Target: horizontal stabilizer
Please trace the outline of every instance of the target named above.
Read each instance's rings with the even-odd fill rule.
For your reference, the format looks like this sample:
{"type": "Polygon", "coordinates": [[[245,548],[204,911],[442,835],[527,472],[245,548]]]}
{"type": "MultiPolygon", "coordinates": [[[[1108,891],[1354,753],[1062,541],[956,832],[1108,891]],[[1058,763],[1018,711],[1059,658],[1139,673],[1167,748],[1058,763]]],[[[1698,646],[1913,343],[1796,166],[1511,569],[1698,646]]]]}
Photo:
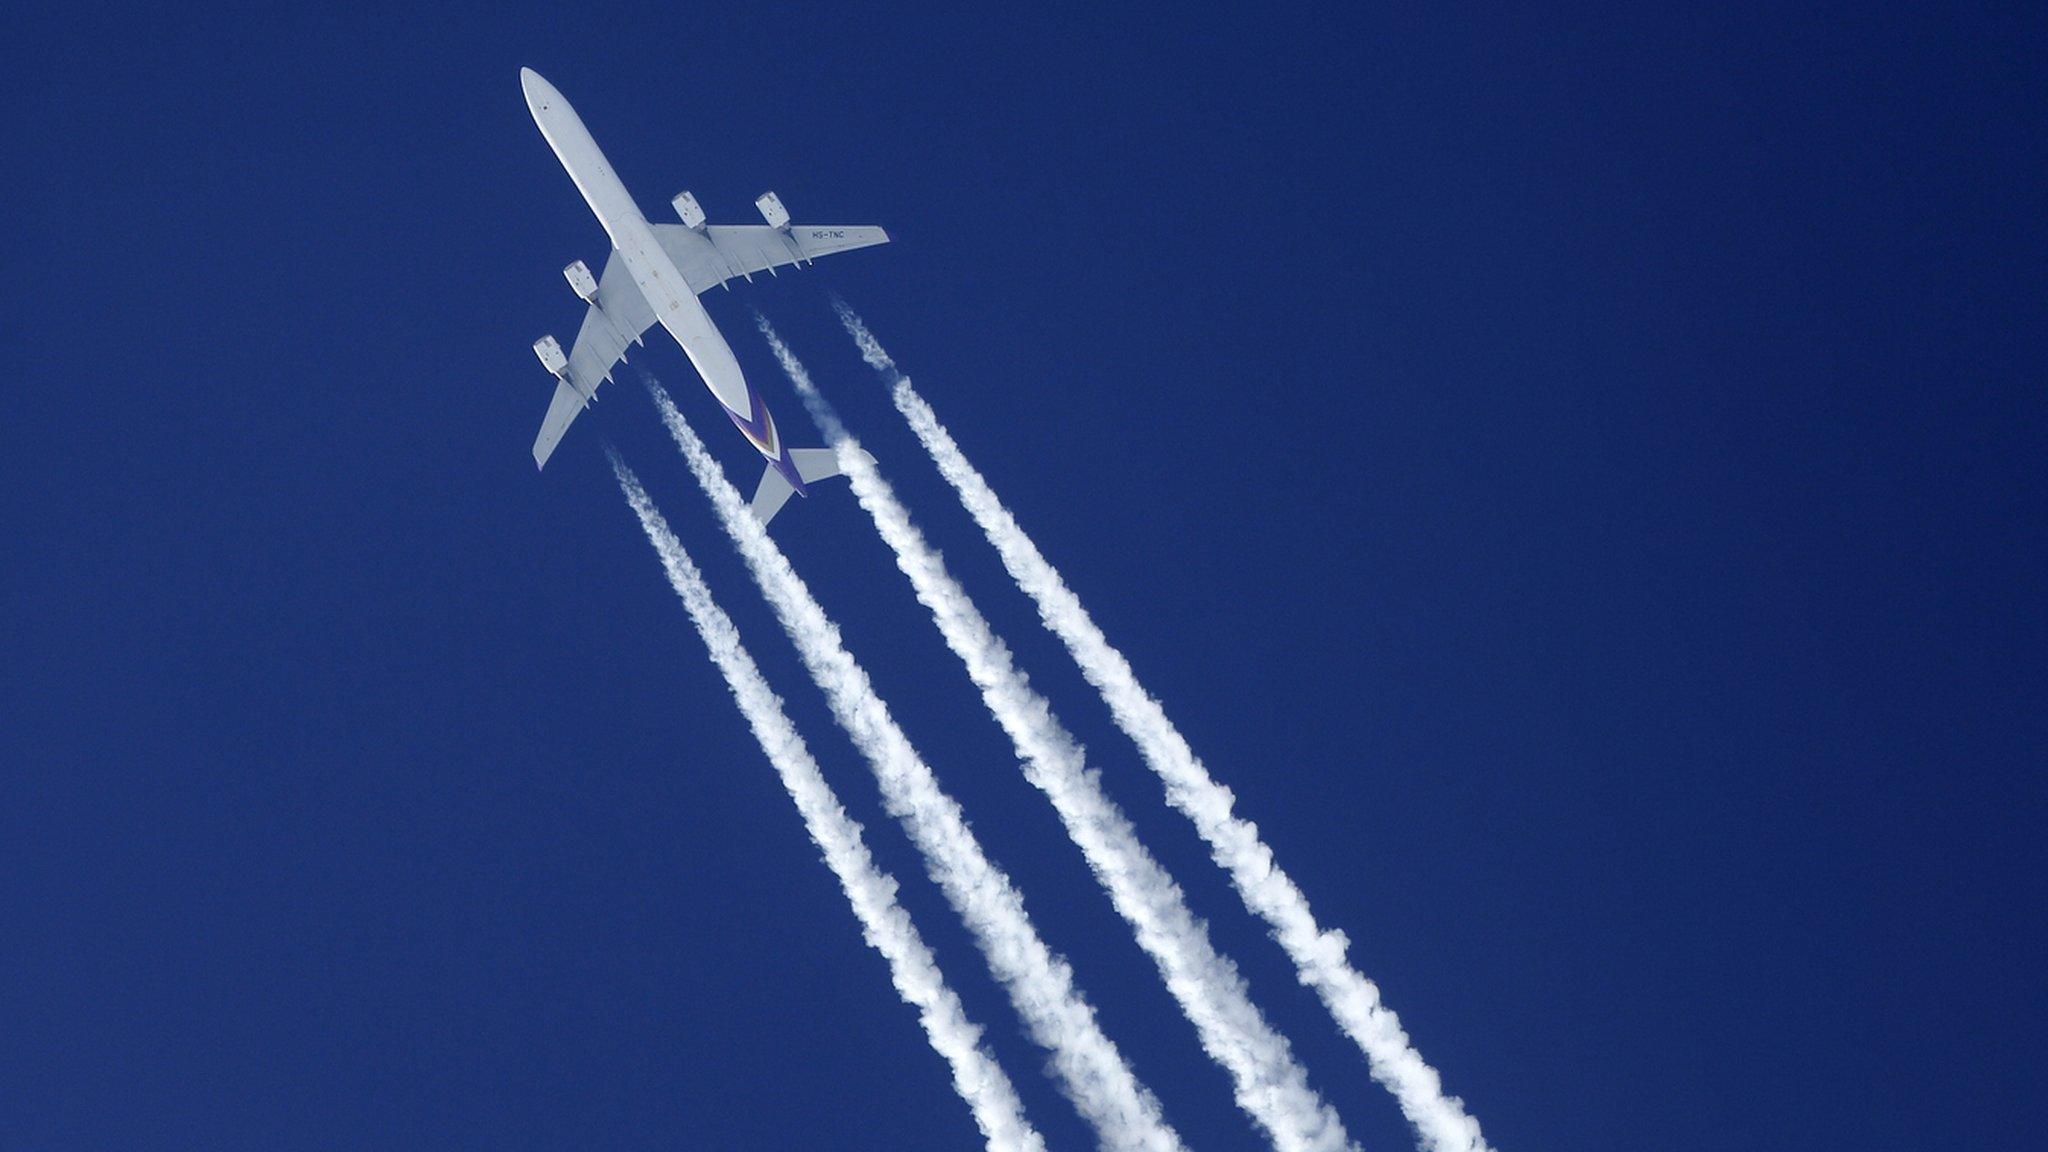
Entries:
{"type": "Polygon", "coordinates": [[[765,528],[795,490],[783,475],[771,465],[767,467],[751,503],[752,512],[765,528]]]}
{"type": "Polygon", "coordinates": [[[838,476],[840,472],[835,451],[828,448],[791,449],[790,456],[799,474],[806,485],[825,479],[838,476]]]}

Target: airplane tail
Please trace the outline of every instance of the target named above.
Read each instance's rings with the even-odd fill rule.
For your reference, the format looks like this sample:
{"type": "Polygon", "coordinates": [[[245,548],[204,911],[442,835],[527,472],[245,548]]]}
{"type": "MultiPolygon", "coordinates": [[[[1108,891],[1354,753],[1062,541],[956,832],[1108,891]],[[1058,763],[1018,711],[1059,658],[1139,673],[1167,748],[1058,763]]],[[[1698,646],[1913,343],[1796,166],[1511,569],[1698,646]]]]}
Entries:
{"type": "MultiPolygon", "coordinates": [[[[754,514],[765,527],[782,507],[795,490],[788,479],[771,463],[766,469],[751,503],[754,514]]],[[[805,485],[841,475],[835,452],[828,448],[806,448],[789,450],[790,460],[805,485]]]]}

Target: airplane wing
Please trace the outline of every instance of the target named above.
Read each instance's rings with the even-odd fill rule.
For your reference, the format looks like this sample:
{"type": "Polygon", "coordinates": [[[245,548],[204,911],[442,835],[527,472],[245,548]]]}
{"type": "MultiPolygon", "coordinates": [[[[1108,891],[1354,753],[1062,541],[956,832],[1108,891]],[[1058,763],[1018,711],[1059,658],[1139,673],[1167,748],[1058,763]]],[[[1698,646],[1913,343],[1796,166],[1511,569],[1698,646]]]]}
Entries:
{"type": "Polygon", "coordinates": [[[571,423],[590,402],[632,345],[654,324],[654,315],[614,250],[600,277],[593,303],[585,317],[568,357],[564,380],[560,380],[532,451],[538,468],[543,467],[571,423]]]}
{"type": "Polygon", "coordinates": [[[814,260],[821,256],[887,243],[890,237],[879,226],[797,225],[777,228],[766,225],[709,225],[699,229],[673,224],[655,224],[651,226],[659,242],[697,294],[701,294],[734,278],[814,260]]]}

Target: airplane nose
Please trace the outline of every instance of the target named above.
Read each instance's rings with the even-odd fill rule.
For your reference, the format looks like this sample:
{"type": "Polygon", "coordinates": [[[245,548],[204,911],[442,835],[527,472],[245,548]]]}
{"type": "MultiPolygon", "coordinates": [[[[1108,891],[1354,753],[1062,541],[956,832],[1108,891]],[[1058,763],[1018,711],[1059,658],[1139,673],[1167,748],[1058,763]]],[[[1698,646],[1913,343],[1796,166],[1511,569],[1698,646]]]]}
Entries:
{"type": "Polygon", "coordinates": [[[523,92],[530,106],[535,105],[540,100],[553,94],[552,86],[532,68],[522,67],[520,75],[523,92]]]}

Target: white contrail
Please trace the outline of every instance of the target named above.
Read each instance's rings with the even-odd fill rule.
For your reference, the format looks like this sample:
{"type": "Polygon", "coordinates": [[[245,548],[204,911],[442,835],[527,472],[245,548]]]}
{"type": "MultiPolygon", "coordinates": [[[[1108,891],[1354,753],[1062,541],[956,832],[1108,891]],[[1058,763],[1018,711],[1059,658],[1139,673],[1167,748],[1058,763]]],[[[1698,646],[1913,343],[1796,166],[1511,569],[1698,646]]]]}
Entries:
{"type": "Polygon", "coordinates": [[[1042,555],[860,319],[843,301],[834,300],[835,309],[869,364],[891,382],[895,404],[1000,555],[1007,570],[1036,604],[1042,620],[1062,641],[1165,786],[1169,800],[1193,822],[1249,908],[1262,918],[1299,970],[1300,979],[1318,993],[1342,1029],[1364,1050],[1372,1076],[1392,1093],[1425,1147],[1435,1152],[1490,1152],[1479,1125],[1412,1045],[1397,1016],[1382,1004],[1378,987],[1349,963],[1344,933],[1320,928],[1303,893],[1275,861],[1254,823],[1233,814],[1234,794],[1211,777],[1158,703],[1137,680],[1126,659],[1110,643],[1054,567],[1042,555]]]}
{"type": "Polygon", "coordinates": [[[1020,895],[1005,873],[988,860],[962,813],[900,729],[864,671],[845,648],[835,626],[658,383],[646,380],[663,420],[831,708],[875,772],[888,810],[903,823],[933,878],[973,934],[994,975],[1002,983],[1032,1038],[1049,1052],[1056,1083],[1096,1131],[1102,1147],[1115,1152],[1180,1152],[1184,1145],[1162,1117],[1159,1106],[1103,1032],[1064,960],[1054,955],[1031,924],[1020,895]]]}
{"type": "Polygon", "coordinates": [[[991,1152],[1044,1152],[1044,1141],[1026,1119],[1012,1083],[980,1042],[981,1029],[971,1022],[909,916],[896,899],[897,883],[877,866],[863,841],[861,828],[842,808],[803,740],[747,650],[729,616],[716,604],[701,574],[636,477],[617,454],[608,450],[617,481],[753,732],[799,810],[808,831],[850,901],[868,944],[884,956],[901,999],[916,1009],[932,1047],[949,1062],[955,1091],[967,1102],[991,1152]]]}
{"type": "Polygon", "coordinates": [[[1234,964],[1216,951],[1203,924],[1192,915],[1177,884],[1144,847],[1131,823],[1101,788],[1080,747],[1013,662],[1010,653],[913,522],[870,456],[859,449],[832,407],[764,317],[756,317],[761,330],[837,455],[838,464],[957,656],[962,659],[987,706],[1014,743],[1030,782],[1048,796],[1067,830],[1196,1029],[1205,1050],[1231,1075],[1238,1105],[1263,1128],[1279,1152],[1336,1152],[1351,1146],[1340,1119],[1315,1093],[1285,1040],[1254,1005],[1234,964]]]}

